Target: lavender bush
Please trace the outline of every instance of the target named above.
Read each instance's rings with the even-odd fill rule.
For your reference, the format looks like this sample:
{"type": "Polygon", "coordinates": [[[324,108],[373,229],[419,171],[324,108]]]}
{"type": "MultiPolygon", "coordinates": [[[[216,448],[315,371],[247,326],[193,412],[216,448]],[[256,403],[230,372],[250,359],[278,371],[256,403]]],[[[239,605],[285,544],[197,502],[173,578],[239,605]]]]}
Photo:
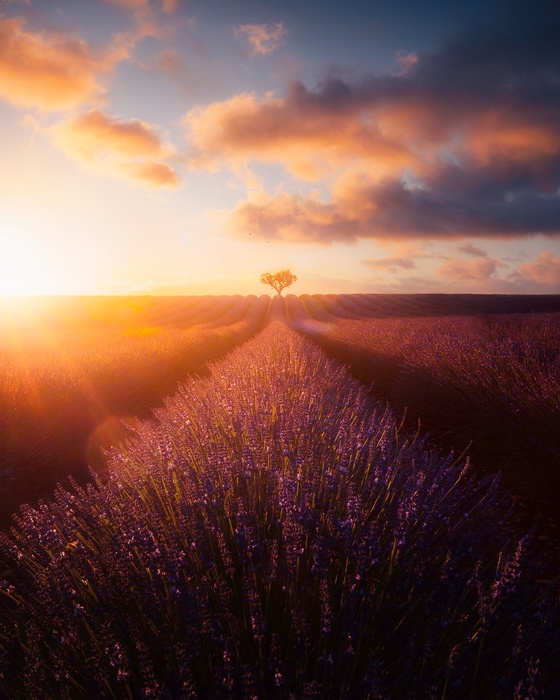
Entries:
{"type": "Polygon", "coordinates": [[[339,322],[330,326],[328,332],[314,333],[314,339],[331,354],[351,364],[353,372],[400,413],[406,409],[413,425],[420,419],[424,428],[438,435],[445,445],[452,444],[462,449],[472,441],[469,451],[478,467],[502,469],[507,486],[520,495],[533,494],[560,526],[557,501],[552,501],[560,485],[560,313],[534,313],[484,316],[429,318],[397,318],[339,322]]]}
{"type": "Polygon", "coordinates": [[[301,698],[533,698],[558,690],[559,601],[556,587],[539,588],[530,535],[518,539],[508,525],[510,504],[495,479],[474,478],[467,462],[427,451],[420,436],[406,436],[387,407],[372,400],[360,384],[316,347],[284,327],[272,326],[214,366],[211,378],[188,380],[153,420],[136,425],[137,439],[111,454],[109,483],[57,490],[54,499],[35,509],[23,507],[10,534],[0,537],[6,569],[1,586],[4,604],[0,618],[0,691],[10,698],[301,698]]]}
{"type": "Polygon", "coordinates": [[[128,316],[121,322],[116,311],[103,317],[103,322],[89,319],[80,323],[43,327],[38,324],[24,331],[11,324],[0,328],[0,528],[10,523],[9,515],[20,503],[51,494],[56,484],[70,473],[82,482],[89,478],[88,463],[103,469],[102,455],[96,445],[95,430],[106,422],[119,423],[112,417],[123,415],[151,415],[151,408],[167,394],[176,390],[178,382],[188,375],[206,371],[207,362],[223,356],[236,345],[246,340],[260,329],[264,315],[262,310],[255,315],[245,305],[244,318],[218,328],[191,327],[185,328],[173,325],[187,322],[182,317],[190,307],[176,302],[168,307],[147,311],[130,326],[128,316]]]}

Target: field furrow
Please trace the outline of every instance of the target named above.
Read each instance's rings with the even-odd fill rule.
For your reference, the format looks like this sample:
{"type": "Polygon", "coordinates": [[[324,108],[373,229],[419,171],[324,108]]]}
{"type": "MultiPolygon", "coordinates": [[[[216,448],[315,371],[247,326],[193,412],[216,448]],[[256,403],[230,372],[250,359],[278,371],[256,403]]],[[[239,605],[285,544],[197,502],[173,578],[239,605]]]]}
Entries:
{"type": "Polygon", "coordinates": [[[222,326],[228,326],[243,321],[249,312],[251,308],[257,299],[256,295],[243,296],[238,295],[232,297],[233,301],[231,305],[217,317],[211,320],[205,320],[201,327],[216,328],[222,326]]]}

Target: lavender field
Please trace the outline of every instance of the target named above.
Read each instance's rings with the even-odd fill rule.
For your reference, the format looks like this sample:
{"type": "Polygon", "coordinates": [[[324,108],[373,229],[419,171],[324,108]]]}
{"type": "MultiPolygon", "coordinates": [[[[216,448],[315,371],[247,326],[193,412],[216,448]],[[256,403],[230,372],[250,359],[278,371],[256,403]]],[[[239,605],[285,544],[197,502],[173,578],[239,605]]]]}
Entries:
{"type": "Polygon", "coordinates": [[[253,297],[51,299],[24,313],[15,306],[2,309],[1,462],[4,533],[0,534],[0,694],[9,698],[556,698],[560,693],[560,614],[554,508],[559,481],[560,298],[414,295],[265,296],[253,297]]]}

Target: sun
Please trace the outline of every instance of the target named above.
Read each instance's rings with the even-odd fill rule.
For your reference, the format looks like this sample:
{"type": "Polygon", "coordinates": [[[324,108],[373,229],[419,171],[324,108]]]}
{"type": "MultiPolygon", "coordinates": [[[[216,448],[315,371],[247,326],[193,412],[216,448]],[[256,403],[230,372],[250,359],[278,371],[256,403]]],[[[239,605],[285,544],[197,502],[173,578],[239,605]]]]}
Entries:
{"type": "Polygon", "coordinates": [[[27,236],[13,233],[0,231],[0,296],[35,295],[47,293],[46,283],[48,275],[46,261],[37,242],[27,236]]]}

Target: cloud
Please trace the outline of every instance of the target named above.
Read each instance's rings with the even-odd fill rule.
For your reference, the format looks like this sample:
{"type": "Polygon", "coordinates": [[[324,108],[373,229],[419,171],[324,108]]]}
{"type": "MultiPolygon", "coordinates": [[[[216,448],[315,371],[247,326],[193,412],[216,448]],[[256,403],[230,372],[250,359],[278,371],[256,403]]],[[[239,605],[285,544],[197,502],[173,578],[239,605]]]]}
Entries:
{"type": "Polygon", "coordinates": [[[417,268],[413,257],[395,256],[391,257],[363,260],[362,264],[375,269],[386,269],[390,272],[394,273],[398,271],[398,269],[404,269],[408,270],[417,268]]]}
{"type": "Polygon", "coordinates": [[[471,261],[467,261],[457,258],[453,258],[445,262],[435,270],[435,275],[445,280],[466,281],[483,281],[487,280],[496,273],[499,262],[495,260],[485,258],[471,261]]]}
{"type": "Polygon", "coordinates": [[[45,112],[54,111],[66,111],[92,104],[100,105],[106,103],[106,88],[99,83],[100,77],[111,75],[119,62],[130,58],[138,42],[146,36],[159,36],[160,29],[146,18],[137,22],[133,30],[114,34],[108,45],[95,51],[77,35],[68,36],[62,33],[26,31],[24,19],[19,18],[7,19],[0,16],[0,96],[15,106],[38,109],[45,112]]]}
{"type": "Polygon", "coordinates": [[[228,231],[234,236],[242,238],[252,234],[256,239],[277,240],[296,242],[304,241],[317,242],[330,242],[339,238],[339,227],[344,224],[334,206],[325,204],[318,200],[310,197],[292,196],[285,194],[275,197],[269,197],[265,192],[260,192],[247,201],[240,202],[231,214],[227,222],[228,231]]]}
{"type": "Polygon", "coordinates": [[[108,4],[112,4],[136,11],[139,10],[147,10],[149,7],[149,0],[105,0],[108,4]]]}
{"type": "Polygon", "coordinates": [[[252,233],[294,240],[323,242],[355,240],[359,238],[398,239],[457,239],[474,236],[506,238],[560,234],[560,54],[557,49],[560,19],[553,2],[546,0],[531,9],[515,6],[524,17],[513,26],[506,15],[499,27],[480,25],[449,40],[439,51],[418,55],[401,54],[402,70],[396,74],[367,76],[353,80],[332,71],[312,90],[295,80],[283,96],[245,93],[189,111],[185,118],[191,145],[191,167],[212,170],[257,162],[280,165],[300,181],[322,181],[332,194],[322,202],[314,196],[287,193],[240,201],[230,217],[233,231],[247,225],[252,233]],[[357,181],[351,189],[347,183],[353,178],[357,181]]]}
{"type": "Polygon", "coordinates": [[[111,117],[95,108],[57,126],[55,130],[57,142],[67,150],[85,161],[95,160],[102,153],[109,152],[128,157],[161,157],[167,153],[161,139],[152,126],[138,119],[134,119],[126,121],[111,117]]]}
{"type": "Polygon", "coordinates": [[[119,167],[122,173],[128,178],[142,183],[148,186],[157,188],[164,187],[175,189],[181,184],[181,179],[177,172],[165,162],[147,162],[129,163],[123,163],[119,167]]]}
{"type": "Polygon", "coordinates": [[[560,235],[560,197],[544,197],[538,193],[528,192],[509,202],[499,197],[478,197],[465,192],[461,198],[445,193],[445,186],[429,188],[409,188],[396,178],[372,182],[362,175],[352,174],[341,178],[332,186],[332,201],[324,202],[314,196],[283,194],[272,196],[263,193],[238,202],[229,219],[229,230],[235,235],[251,233],[256,238],[314,242],[328,244],[336,241],[353,242],[363,237],[387,242],[406,240],[447,240],[474,237],[511,239],[517,237],[537,234],[560,235]]]}
{"type": "Polygon", "coordinates": [[[246,37],[251,45],[251,51],[253,55],[265,56],[271,53],[279,47],[283,39],[287,33],[287,28],[283,22],[279,22],[272,24],[247,24],[236,27],[235,32],[235,37],[246,37]]]}
{"type": "Polygon", "coordinates": [[[534,263],[527,263],[520,266],[520,272],[523,277],[539,284],[560,289],[560,257],[554,257],[549,251],[543,251],[534,263]]]}
{"type": "MultiPolygon", "coordinates": [[[[105,0],[106,3],[123,7],[132,11],[136,14],[141,16],[147,14],[151,9],[150,0],[105,0]]],[[[160,7],[161,5],[161,10],[167,14],[174,14],[177,10],[179,6],[179,0],[161,0],[160,7]]]]}
{"type": "Polygon", "coordinates": [[[102,68],[88,45],[79,38],[56,34],[39,33],[25,30],[23,19],[0,19],[0,96],[17,107],[36,108],[46,111],[66,110],[88,103],[99,103],[103,101],[105,91],[98,82],[97,75],[102,68]]]}
{"type": "Polygon", "coordinates": [[[459,251],[471,256],[476,257],[489,258],[488,254],[480,248],[475,247],[472,243],[468,242],[458,247],[459,251]]]}
{"type": "Polygon", "coordinates": [[[403,75],[410,71],[413,66],[418,62],[418,54],[411,52],[397,51],[395,56],[397,64],[399,68],[398,74],[403,75]]]}
{"type": "Polygon", "coordinates": [[[179,77],[185,73],[186,69],[186,62],[183,56],[173,48],[168,48],[161,51],[155,56],[155,67],[157,71],[168,74],[174,77],[179,77]]]}
{"type": "Polygon", "coordinates": [[[292,87],[287,98],[278,98],[270,93],[259,99],[252,93],[238,94],[227,100],[191,110],[185,117],[184,121],[190,133],[191,163],[194,168],[216,168],[226,165],[247,163],[253,160],[268,163],[280,163],[297,178],[313,181],[330,175],[349,165],[356,167],[367,163],[371,174],[375,170],[380,174],[395,173],[418,161],[408,144],[384,137],[374,124],[368,125],[362,122],[350,110],[326,110],[308,102],[303,86],[296,82],[292,87]]]}
{"type": "Polygon", "coordinates": [[[167,14],[174,14],[178,9],[180,4],[179,0],[162,0],[162,10],[167,14]]]}
{"type": "Polygon", "coordinates": [[[96,108],[56,125],[50,129],[54,143],[64,151],[67,156],[99,171],[122,175],[127,178],[158,187],[176,187],[180,180],[178,174],[167,164],[161,161],[174,155],[174,148],[162,139],[154,126],[137,119],[125,120],[107,115],[96,108]]]}
{"type": "Polygon", "coordinates": [[[147,72],[155,72],[163,74],[184,85],[186,81],[189,70],[189,66],[184,56],[175,48],[171,46],[158,51],[150,62],[140,60],[137,65],[143,70],[147,72]]]}

